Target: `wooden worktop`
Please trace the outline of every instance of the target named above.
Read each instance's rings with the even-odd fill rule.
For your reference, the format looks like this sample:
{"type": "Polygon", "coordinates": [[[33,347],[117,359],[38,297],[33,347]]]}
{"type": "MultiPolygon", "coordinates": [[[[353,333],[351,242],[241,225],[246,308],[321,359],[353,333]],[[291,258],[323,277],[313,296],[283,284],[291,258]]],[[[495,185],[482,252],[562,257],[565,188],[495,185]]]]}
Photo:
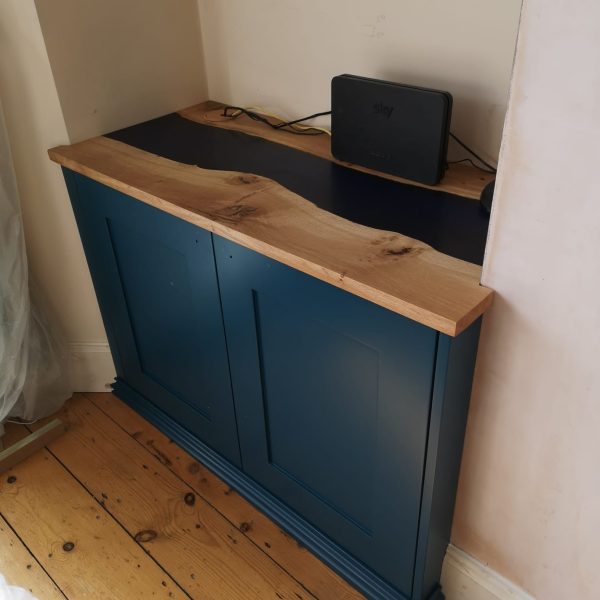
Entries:
{"type": "MultiPolygon", "coordinates": [[[[482,314],[491,304],[493,293],[480,285],[481,267],[436,251],[429,245],[401,234],[364,226],[326,211],[268,178],[249,173],[205,169],[167,159],[102,135],[77,144],[50,149],[49,154],[53,161],[153,206],[404,316],[451,336],[457,335],[482,314]]],[[[474,198],[488,179],[463,166],[449,175],[438,188],[474,198]]],[[[324,138],[292,136],[266,129],[263,137],[327,158],[324,138]]],[[[187,118],[215,121],[215,103],[206,103],[179,113],[187,118]]],[[[216,122],[216,126],[234,128],[256,136],[263,135],[257,124],[240,119],[226,123],[216,122]]]]}

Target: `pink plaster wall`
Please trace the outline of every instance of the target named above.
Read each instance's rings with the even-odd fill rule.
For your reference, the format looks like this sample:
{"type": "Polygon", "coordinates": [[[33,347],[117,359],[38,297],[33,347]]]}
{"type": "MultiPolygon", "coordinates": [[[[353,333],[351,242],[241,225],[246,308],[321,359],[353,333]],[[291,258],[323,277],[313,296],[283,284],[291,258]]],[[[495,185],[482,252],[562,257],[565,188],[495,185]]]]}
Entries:
{"type": "Polygon", "coordinates": [[[541,600],[583,600],[600,598],[600,176],[600,3],[596,0],[525,0],[501,157],[500,170],[484,272],[484,283],[498,291],[497,300],[484,325],[470,415],[452,541],[541,600]]]}

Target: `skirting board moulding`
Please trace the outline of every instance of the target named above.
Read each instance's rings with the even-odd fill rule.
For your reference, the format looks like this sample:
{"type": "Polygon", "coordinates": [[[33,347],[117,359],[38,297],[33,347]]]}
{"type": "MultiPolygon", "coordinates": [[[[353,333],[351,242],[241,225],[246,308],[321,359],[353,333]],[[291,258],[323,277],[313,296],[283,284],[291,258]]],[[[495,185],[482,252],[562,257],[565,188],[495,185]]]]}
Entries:
{"type": "Polygon", "coordinates": [[[499,574],[478,561],[473,557],[454,546],[449,545],[444,561],[441,581],[446,600],[534,600],[536,599],[499,574]]]}
{"type": "Polygon", "coordinates": [[[68,344],[69,368],[73,392],[110,392],[112,384],[116,375],[108,343],[104,342],[77,342],[68,344]]]}

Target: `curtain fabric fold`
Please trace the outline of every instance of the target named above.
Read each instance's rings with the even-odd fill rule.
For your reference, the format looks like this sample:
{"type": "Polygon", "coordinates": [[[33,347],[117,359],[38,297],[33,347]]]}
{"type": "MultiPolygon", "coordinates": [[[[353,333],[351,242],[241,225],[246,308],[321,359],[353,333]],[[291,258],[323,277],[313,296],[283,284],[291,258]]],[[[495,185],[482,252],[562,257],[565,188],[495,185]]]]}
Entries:
{"type": "Polygon", "coordinates": [[[66,355],[56,335],[50,329],[46,321],[30,300],[26,252],[18,191],[3,112],[0,104],[0,424],[8,417],[16,417],[30,422],[55,412],[71,394],[66,365],[66,355]]]}

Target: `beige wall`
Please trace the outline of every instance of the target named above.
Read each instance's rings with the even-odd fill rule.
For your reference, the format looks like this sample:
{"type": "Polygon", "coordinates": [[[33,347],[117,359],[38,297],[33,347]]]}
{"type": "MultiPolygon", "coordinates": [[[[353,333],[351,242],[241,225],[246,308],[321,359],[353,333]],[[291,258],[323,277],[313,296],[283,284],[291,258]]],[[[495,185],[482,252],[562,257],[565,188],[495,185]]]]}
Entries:
{"type": "Polygon", "coordinates": [[[75,142],[179,109],[206,99],[205,79],[198,11],[195,0],[35,0],[44,37],[70,139],[75,142]]]}
{"type": "Polygon", "coordinates": [[[82,250],[60,170],[47,157],[46,148],[69,142],[68,136],[33,0],[3,0],[0,5],[0,90],[21,198],[30,268],[45,306],[59,318],[62,331],[68,340],[103,341],[105,337],[82,250]]]}
{"type": "Polygon", "coordinates": [[[206,93],[197,5],[194,0],[102,0],[3,0],[0,4],[0,96],[3,103],[21,196],[30,269],[45,306],[53,314],[70,347],[75,390],[100,390],[113,378],[114,371],[90,278],[60,169],[47,158],[46,149],[96,135],[159,115],[205,99],[206,93]]]}
{"type": "Polygon", "coordinates": [[[509,577],[541,600],[590,600],[600,597],[600,367],[600,182],[597,176],[600,159],[600,4],[594,0],[581,0],[574,11],[571,1],[526,0],[521,28],[487,256],[484,269],[484,283],[498,291],[498,300],[486,320],[482,337],[453,534],[454,542],[509,577]]]}
{"type": "Polygon", "coordinates": [[[489,159],[497,158],[506,106],[521,0],[369,0],[251,0],[199,0],[209,91],[212,99],[244,105],[259,105],[282,110],[287,116],[301,116],[330,108],[330,77],[345,72],[449,90],[454,96],[453,131],[489,159]]]}

